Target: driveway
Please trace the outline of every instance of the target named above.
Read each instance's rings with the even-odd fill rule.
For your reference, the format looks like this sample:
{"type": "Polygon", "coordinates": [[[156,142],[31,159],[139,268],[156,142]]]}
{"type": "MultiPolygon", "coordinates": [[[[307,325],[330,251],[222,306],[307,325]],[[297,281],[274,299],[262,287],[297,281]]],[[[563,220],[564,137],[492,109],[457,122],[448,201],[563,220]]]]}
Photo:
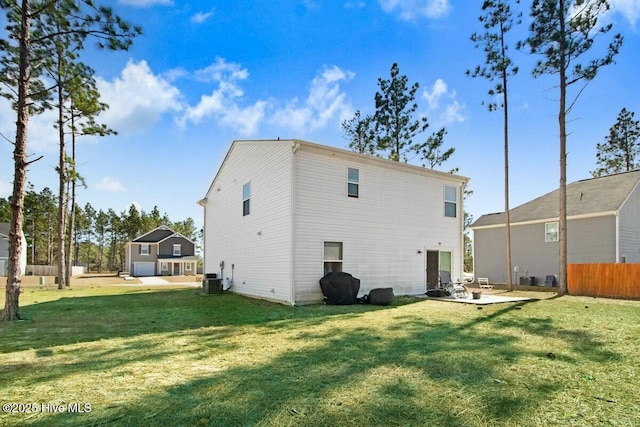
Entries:
{"type": "Polygon", "coordinates": [[[138,277],[139,281],[140,280],[143,285],[165,285],[170,284],[169,282],[159,277],[138,277]]]}

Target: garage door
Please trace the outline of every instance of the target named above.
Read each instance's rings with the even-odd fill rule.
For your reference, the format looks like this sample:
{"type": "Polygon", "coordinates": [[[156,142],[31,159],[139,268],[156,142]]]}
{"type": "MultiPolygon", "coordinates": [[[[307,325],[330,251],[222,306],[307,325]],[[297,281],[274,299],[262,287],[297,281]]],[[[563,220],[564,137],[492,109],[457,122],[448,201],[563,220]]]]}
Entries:
{"type": "Polygon", "coordinates": [[[134,262],[134,276],[155,276],[155,263],[151,262],[134,262]]]}

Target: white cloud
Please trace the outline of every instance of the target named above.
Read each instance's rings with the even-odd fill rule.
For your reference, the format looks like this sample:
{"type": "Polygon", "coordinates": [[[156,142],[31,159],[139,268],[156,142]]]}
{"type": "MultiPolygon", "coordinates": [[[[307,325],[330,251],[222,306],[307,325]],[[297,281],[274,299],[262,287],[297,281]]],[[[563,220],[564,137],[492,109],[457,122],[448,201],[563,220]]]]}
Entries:
{"type": "Polygon", "coordinates": [[[428,116],[437,115],[437,127],[446,125],[457,122],[464,122],[466,118],[464,111],[466,107],[464,103],[460,103],[457,99],[457,93],[454,91],[450,91],[446,83],[441,79],[437,79],[431,87],[424,90],[422,94],[422,98],[428,101],[429,106],[428,110],[429,112],[428,116]],[[442,108],[439,105],[443,103],[447,104],[442,108]]]}
{"type": "Polygon", "coordinates": [[[120,180],[107,176],[102,178],[95,186],[96,190],[107,192],[121,192],[126,190],[120,180]]]}
{"type": "Polygon", "coordinates": [[[429,104],[429,109],[434,109],[438,108],[440,99],[447,94],[448,90],[447,85],[442,79],[437,79],[433,85],[430,90],[426,88],[423,92],[423,98],[427,100],[429,104]]]}
{"type": "Polygon", "coordinates": [[[174,1],[170,0],[118,0],[118,3],[130,6],[139,7],[150,7],[156,5],[172,5],[174,1]]]}
{"type": "MultiPolygon", "coordinates": [[[[58,134],[53,125],[57,119],[57,114],[52,110],[47,110],[42,113],[34,116],[29,116],[28,129],[28,140],[27,151],[28,155],[45,152],[46,153],[58,151],[58,134]]],[[[15,140],[16,124],[16,113],[11,107],[11,102],[5,98],[0,97],[0,133],[8,140],[12,142],[15,140]]],[[[5,143],[1,140],[0,143],[5,143]]]]}
{"type": "Polygon", "coordinates": [[[99,77],[95,80],[101,95],[101,100],[109,105],[109,109],[100,115],[100,119],[111,128],[123,134],[133,134],[146,130],[155,124],[165,112],[180,112],[183,108],[180,101],[181,97],[180,91],[164,79],[152,73],[145,60],[136,63],[129,61],[119,77],[110,83],[99,77]]]}
{"type": "Polygon", "coordinates": [[[199,12],[194,14],[190,19],[191,22],[196,23],[202,23],[209,19],[209,18],[213,16],[214,12],[212,11],[208,11],[210,12],[199,12]]]}
{"type": "Polygon", "coordinates": [[[450,11],[451,7],[448,0],[379,0],[382,10],[388,13],[398,13],[401,20],[412,21],[420,17],[425,17],[431,19],[439,18],[446,15],[450,11]]]}
{"type": "Polygon", "coordinates": [[[226,62],[223,58],[218,57],[213,64],[201,70],[195,71],[195,77],[203,81],[212,82],[217,85],[210,95],[203,95],[197,105],[187,108],[184,114],[178,121],[179,126],[184,126],[186,122],[199,123],[205,118],[212,117],[219,123],[230,127],[236,130],[244,136],[250,136],[257,133],[259,123],[264,118],[267,101],[258,101],[248,106],[240,106],[239,101],[243,98],[244,92],[240,86],[240,82],[247,79],[249,75],[248,71],[238,64],[226,62]]]}
{"type": "Polygon", "coordinates": [[[635,26],[635,25],[640,18],[640,0],[610,0],[611,11],[620,13],[627,19],[631,26],[635,26]]]}
{"type": "Polygon", "coordinates": [[[222,58],[216,58],[215,62],[209,66],[194,73],[195,77],[202,81],[215,83],[215,87],[211,94],[202,96],[196,105],[188,107],[177,123],[183,127],[189,122],[198,124],[211,117],[218,124],[234,129],[243,136],[251,136],[257,133],[261,123],[266,122],[280,128],[292,131],[299,135],[322,128],[333,118],[342,120],[351,115],[351,107],[340,87],[340,83],[352,79],[354,75],[352,72],[342,70],[336,66],[324,68],[312,81],[306,98],[302,101],[296,98],[281,103],[273,99],[255,101],[242,104],[246,97],[241,85],[249,76],[249,72],[239,64],[226,61],[222,58]]]}
{"type": "Polygon", "coordinates": [[[284,108],[277,109],[271,119],[272,123],[280,127],[291,129],[300,135],[308,131],[313,131],[324,127],[331,119],[336,118],[341,121],[351,115],[352,108],[346,98],[346,94],[341,91],[340,83],[348,81],[354,77],[354,72],[344,71],[336,66],[326,68],[313,79],[309,90],[309,94],[305,101],[300,105],[298,99],[294,99],[288,102],[284,108]]]}

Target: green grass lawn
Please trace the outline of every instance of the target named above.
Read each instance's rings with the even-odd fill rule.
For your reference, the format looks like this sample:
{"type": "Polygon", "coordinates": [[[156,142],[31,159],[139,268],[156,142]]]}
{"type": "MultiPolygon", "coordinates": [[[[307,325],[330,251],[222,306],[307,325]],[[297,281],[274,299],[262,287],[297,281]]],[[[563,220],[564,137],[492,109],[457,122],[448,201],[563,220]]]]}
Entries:
{"type": "Polygon", "coordinates": [[[543,426],[640,426],[640,302],[573,297],[552,298],[550,294],[527,293],[540,300],[479,307],[472,305],[398,297],[393,306],[319,306],[289,307],[228,294],[203,296],[197,288],[173,287],[156,288],[86,285],[64,290],[28,287],[21,297],[21,314],[27,320],[0,324],[0,401],[25,404],[8,408],[28,413],[0,413],[0,425],[61,426],[543,426]]]}

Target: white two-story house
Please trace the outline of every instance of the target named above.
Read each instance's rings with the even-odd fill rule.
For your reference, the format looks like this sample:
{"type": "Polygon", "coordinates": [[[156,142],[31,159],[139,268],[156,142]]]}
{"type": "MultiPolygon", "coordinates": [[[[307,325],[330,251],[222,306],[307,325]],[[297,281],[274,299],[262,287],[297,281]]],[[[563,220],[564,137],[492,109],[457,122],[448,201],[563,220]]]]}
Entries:
{"type": "Polygon", "coordinates": [[[200,205],[204,207],[204,273],[217,273],[222,278],[224,288],[240,294],[291,304],[315,303],[323,300],[318,280],[329,271],[344,271],[361,280],[360,294],[366,294],[373,288],[392,287],[396,295],[423,294],[438,283],[438,270],[449,270],[454,280],[462,277],[463,261],[463,188],[468,178],[298,140],[234,141],[200,205]]]}

